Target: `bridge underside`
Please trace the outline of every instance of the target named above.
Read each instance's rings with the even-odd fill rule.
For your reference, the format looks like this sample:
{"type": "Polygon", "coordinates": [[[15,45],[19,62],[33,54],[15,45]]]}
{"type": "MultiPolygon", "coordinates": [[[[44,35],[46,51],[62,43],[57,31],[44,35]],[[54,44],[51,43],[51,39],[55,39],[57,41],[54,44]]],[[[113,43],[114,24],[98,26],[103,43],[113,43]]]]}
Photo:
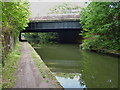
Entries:
{"type": "Polygon", "coordinates": [[[65,28],[61,29],[27,29],[22,31],[22,33],[26,33],[29,32],[27,33],[33,32],[31,33],[40,32],[60,32],[69,31],[67,32],[72,31],[81,31],[81,28],[77,28],[71,29],[72,28],[68,29],[70,28],[64,29],[65,28]]]}
{"type": "Polygon", "coordinates": [[[21,37],[21,33],[43,33],[54,32],[58,33],[58,41],[61,43],[81,43],[82,41],[82,36],[79,35],[79,33],[80,33],[82,29],[77,29],[79,28],[75,29],[35,29],[25,30],[21,31],[19,39],[21,41],[25,41],[27,40],[22,40],[21,37]]]}
{"type": "Polygon", "coordinates": [[[42,33],[53,32],[57,32],[59,34],[59,38],[63,41],[67,42],[68,40],[68,39],[72,41],[75,41],[76,37],[78,38],[78,36],[82,29],[80,24],[79,21],[53,21],[55,22],[52,21],[50,22],[30,22],[28,25],[25,30],[21,31],[19,39],[20,41],[24,41],[21,39],[21,33],[40,33],[38,32],[42,33]]]}

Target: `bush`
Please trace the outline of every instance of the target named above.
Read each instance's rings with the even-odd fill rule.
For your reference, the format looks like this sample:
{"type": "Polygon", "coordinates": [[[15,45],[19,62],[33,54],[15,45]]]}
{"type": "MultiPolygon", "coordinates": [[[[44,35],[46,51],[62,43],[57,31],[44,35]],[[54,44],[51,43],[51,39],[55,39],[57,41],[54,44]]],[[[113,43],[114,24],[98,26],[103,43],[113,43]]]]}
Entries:
{"type": "Polygon", "coordinates": [[[120,24],[119,26],[120,20],[119,22],[120,15],[119,17],[120,12],[119,7],[120,9],[120,4],[117,2],[91,2],[85,9],[84,7],[82,11],[81,12],[80,24],[81,24],[83,28],[83,30],[82,34],[85,39],[83,43],[84,44],[82,44],[85,49],[92,49],[90,48],[101,49],[120,50],[120,33],[119,28],[120,24]]]}

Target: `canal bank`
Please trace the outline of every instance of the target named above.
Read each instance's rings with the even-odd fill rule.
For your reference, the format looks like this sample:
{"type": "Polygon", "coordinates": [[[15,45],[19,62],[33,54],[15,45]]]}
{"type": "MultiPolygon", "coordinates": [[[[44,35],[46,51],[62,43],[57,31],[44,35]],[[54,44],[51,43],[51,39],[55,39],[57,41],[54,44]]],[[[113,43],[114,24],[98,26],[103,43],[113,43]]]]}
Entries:
{"type": "Polygon", "coordinates": [[[112,56],[119,57],[120,57],[120,51],[113,50],[103,49],[91,49],[90,51],[98,53],[100,53],[112,56]]]}
{"type": "Polygon", "coordinates": [[[22,55],[19,63],[18,64],[18,68],[15,75],[16,75],[16,79],[15,88],[61,88],[62,90],[62,87],[55,78],[54,76],[44,63],[40,57],[31,46],[30,44],[26,42],[22,42],[22,55]]]}

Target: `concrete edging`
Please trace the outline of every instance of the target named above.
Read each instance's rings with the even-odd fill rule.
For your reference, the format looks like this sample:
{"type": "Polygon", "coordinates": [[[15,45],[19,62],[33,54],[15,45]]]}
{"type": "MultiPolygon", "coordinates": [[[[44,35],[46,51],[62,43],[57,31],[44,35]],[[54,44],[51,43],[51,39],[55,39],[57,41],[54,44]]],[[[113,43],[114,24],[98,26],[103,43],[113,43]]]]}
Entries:
{"type": "Polygon", "coordinates": [[[63,88],[55,77],[53,73],[52,75],[52,72],[50,70],[43,61],[40,56],[39,54],[38,56],[38,54],[31,45],[27,42],[28,46],[30,47],[32,52],[34,53],[36,58],[39,59],[40,62],[42,62],[42,66],[44,69],[44,73],[47,74],[47,78],[48,78],[54,82],[56,84],[57,88],[61,88],[63,90],[63,88]]]}

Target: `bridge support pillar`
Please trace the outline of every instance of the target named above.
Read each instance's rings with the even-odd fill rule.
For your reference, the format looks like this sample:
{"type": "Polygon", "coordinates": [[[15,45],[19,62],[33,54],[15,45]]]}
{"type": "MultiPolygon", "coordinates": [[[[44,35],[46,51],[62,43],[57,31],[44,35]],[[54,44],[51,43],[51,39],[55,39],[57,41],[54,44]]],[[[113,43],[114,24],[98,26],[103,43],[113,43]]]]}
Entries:
{"type": "Polygon", "coordinates": [[[20,32],[19,37],[19,41],[22,42],[26,42],[28,40],[22,40],[22,32],[20,32]]]}
{"type": "Polygon", "coordinates": [[[20,31],[19,37],[19,41],[21,41],[21,33],[20,31]]]}

